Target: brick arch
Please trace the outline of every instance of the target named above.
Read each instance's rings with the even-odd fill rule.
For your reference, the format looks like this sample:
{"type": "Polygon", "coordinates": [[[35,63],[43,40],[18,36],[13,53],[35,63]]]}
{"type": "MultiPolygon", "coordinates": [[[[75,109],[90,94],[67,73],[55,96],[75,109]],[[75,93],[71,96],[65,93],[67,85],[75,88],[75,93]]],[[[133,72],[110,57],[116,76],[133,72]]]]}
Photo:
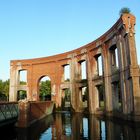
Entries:
{"type": "MultiPolygon", "coordinates": [[[[49,78],[49,79],[51,83],[51,79],[47,74],[45,75],[40,76],[40,77],[37,81],[37,95],[38,97],[40,92],[39,91],[39,84],[41,80],[42,79],[46,77],[49,78]]],[[[52,86],[52,85],[51,84],[51,86],[52,86]]],[[[51,89],[52,89],[52,88],[51,87],[51,89]]],[[[51,94],[52,94],[52,93],[51,92],[51,94]]]]}
{"type": "Polygon", "coordinates": [[[42,75],[38,78],[37,82],[38,80],[38,84],[40,80],[45,77],[48,77],[50,80],[51,82],[51,77],[46,74],[47,75],[42,75]]]}
{"type": "MultiPolygon", "coordinates": [[[[14,60],[10,62],[11,67],[10,88],[10,100],[13,101],[16,99],[14,94],[17,90],[18,86],[16,82],[17,80],[17,76],[16,74],[18,69],[28,69],[27,84],[28,99],[33,100],[32,96],[37,94],[37,86],[36,84],[39,77],[47,73],[51,78],[53,93],[52,100],[56,103],[56,107],[61,106],[62,96],[62,90],[68,88],[70,89],[71,93],[71,105],[73,110],[77,112],[82,112],[83,110],[79,94],[79,89],[85,85],[88,85],[88,109],[89,113],[98,113],[99,107],[98,91],[96,87],[102,84],[104,85],[105,103],[104,112],[105,110],[106,114],[115,111],[119,111],[118,100],[116,94],[118,94],[114,90],[116,87],[116,83],[120,80],[120,88],[122,95],[122,114],[128,114],[132,113],[136,114],[140,114],[140,108],[137,106],[140,105],[140,99],[139,76],[139,67],[137,61],[135,41],[135,31],[134,33],[135,17],[130,14],[123,14],[111,28],[104,34],[97,39],[88,44],[74,50],[64,53],[52,56],[40,58],[31,59],[23,60],[14,60]],[[114,73],[111,70],[111,61],[109,49],[114,43],[116,44],[118,49],[119,55],[119,62],[120,68],[118,72],[114,73]],[[87,81],[82,81],[77,75],[79,74],[78,67],[78,61],[86,59],[87,81]],[[92,59],[99,54],[102,54],[103,66],[103,75],[101,76],[95,75],[96,67],[96,59],[92,59]],[[64,73],[63,66],[67,64],[71,65],[70,66],[70,81],[64,82],[63,77],[64,73]]],[[[34,100],[38,100],[37,96],[35,96],[34,100]]]]}

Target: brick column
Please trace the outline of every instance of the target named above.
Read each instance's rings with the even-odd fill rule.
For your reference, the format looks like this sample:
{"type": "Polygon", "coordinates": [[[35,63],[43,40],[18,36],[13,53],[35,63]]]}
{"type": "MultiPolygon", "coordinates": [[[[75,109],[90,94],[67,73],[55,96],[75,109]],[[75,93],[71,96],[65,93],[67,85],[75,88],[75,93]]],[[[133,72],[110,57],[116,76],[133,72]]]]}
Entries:
{"type": "Polygon", "coordinates": [[[103,49],[104,49],[103,54],[104,71],[104,79],[105,93],[105,109],[108,113],[109,112],[113,111],[113,100],[112,97],[113,99],[112,90],[111,87],[112,89],[111,80],[111,66],[110,68],[111,64],[111,59],[109,51],[107,46],[104,44],[103,49]]]}
{"type": "Polygon", "coordinates": [[[128,75],[127,78],[126,87],[129,94],[129,100],[134,101],[130,103],[134,105],[132,106],[130,106],[130,110],[132,110],[132,112],[127,112],[130,113],[134,112],[135,115],[140,115],[140,94],[139,77],[139,68],[137,60],[136,50],[135,39],[135,17],[133,15],[125,14],[122,17],[123,22],[124,26],[124,37],[126,52],[127,60],[126,58],[128,70],[127,75],[128,75]]]}
{"type": "Polygon", "coordinates": [[[78,82],[77,82],[79,79],[80,74],[79,72],[77,59],[73,56],[75,55],[73,54],[70,64],[71,69],[70,72],[70,77],[71,75],[70,82],[71,97],[71,101],[72,109],[76,112],[81,112],[81,103],[80,98],[81,98],[79,94],[80,94],[79,85],[78,87],[78,82]]]}
{"type": "Polygon", "coordinates": [[[17,101],[17,88],[19,79],[17,78],[19,78],[18,74],[19,76],[19,73],[17,69],[15,68],[13,64],[11,64],[10,69],[10,86],[9,97],[9,101],[17,101]]]}

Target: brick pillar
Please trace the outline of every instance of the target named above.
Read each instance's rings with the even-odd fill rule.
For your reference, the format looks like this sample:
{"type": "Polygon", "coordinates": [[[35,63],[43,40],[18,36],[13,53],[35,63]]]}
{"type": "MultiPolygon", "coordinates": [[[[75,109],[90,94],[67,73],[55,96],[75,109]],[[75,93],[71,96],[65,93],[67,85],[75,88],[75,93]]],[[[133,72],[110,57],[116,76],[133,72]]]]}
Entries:
{"type": "Polygon", "coordinates": [[[32,65],[30,65],[29,69],[27,71],[27,99],[31,101],[32,99],[32,74],[33,76],[32,71],[32,65]]]}
{"type": "Polygon", "coordinates": [[[107,46],[104,44],[103,49],[104,49],[103,54],[104,71],[104,78],[105,94],[105,110],[108,112],[112,112],[114,108],[113,103],[112,87],[111,82],[111,66],[110,68],[111,64],[111,60],[110,53],[107,46]]]}
{"type": "Polygon", "coordinates": [[[135,28],[134,30],[135,22],[135,17],[133,15],[125,14],[122,17],[122,18],[124,25],[124,38],[126,51],[126,55],[127,59],[126,58],[127,64],[127,69],[128,67],[127,73],[128,77],[127,75],[126,86],[126,90],[128,91],[129,95],[129,100],[131,100],[131,102],[132,106],[129,106],[131,112],[129,112],[127,113],[132,113],[132,111],[133,111],[135,115],[140,115],[140,95],[139,78],[139,68],[137,60],[136,50],[135,39],[135,28]]]}
{"type": "Polygon", "coordinates": [[[18,73],[19,75],[18,70],[17,71],[11,63],[10,72],[10,86],[9,97],[9,101],[17,101],[17,92],[18,78],[18,73]]]}
{"type": "Polygon", "coordinates": [[[119,92],[118,94],[119,90],[118,87],[118,83],[113,83],[112,86],[112,92],[113,96],[112,94],[113,100],[113,105],[115,110],[119,110],[119,97],[118,99],[119,95],[118,97],[119,92]]]}
{"type": "Polygon", "coordinates": [[[136,49],[135,44],[134,34],[131,36],[129,33],[126,37],[125,41],[126,41],[129,48],[129,52],[130,60],[128,67],[129,67],[129,72],[128,83],[127,85],[130,90],[130,94],[134,94],[130,96],[132,97],[130,98],[134,98],[134,114],[136,115],[140,115],[140,94],[139,79],[139,67],[137,63],[136,49]]]}
{"type": "Polygon", "coordinates": [[[99,99],[98,90],[94,82],[94,78],[96,77],[97,73],[97,64],[96,59],[91,55],[93,54],[89,54],[87,58],[87,69],[88,77],[87,75],[88,83],[88,91],[89,89],[88,98],[88,106],[89,112],[95,114],[97,109],[99,106],[99,99]]]}
{"type": "Polygon", "coordinates": [[[71,102],[72,108],[75,112],[81,112],[81,105],[79,88],[77,81],[79,80],[80,73],[79,72],[77,59],[73,56],[72,57],[70,64],[71,69],[70,71],[71,75],[70,73],[71,76],[70,81],[71,98],[71,102]]]}
{"type": "MultiPolygon", "coordinates": [[[[129,68],[128,74],[129,72],[129,74],[127,86],[129,91],[131,95],[130,97],[132,98],[131,100],[135,99],[134,100],[133,102],[134,108],[134,114],[136,115],[140,115],[140,94],[139,79],[139,67],[137,63],[136,51],[135,49],[134,40],[133,36],[127,35],[126,38],[127,44],[130,44],[128,45],[129,49],[130,57],[130,62],[128,66],[129,68]],[[134,54],[135,52],[135,56],[134,54]]],[[[132,109],[133,111],[133,108],[132,109]]]]}
{"type": "Polygon", "coordinates": [[[120,77],[119,76],[120,82],[120,89],[122,101],[122,110],[125,115],[128,111],[127,112],[127,108],[128,110],[127,105],[126,103],[127,101],[126,85],[126,79],[125,81],[126,77],[126,73],[125,69],[127,65],[126,58],[127,60],[126,56],[125,43],[122,39],[121,34],[118,38],[120,39],[117,41],[118,54],[119,58],[118,59],[119,63],[120,77]]]}
{"type": "Polygon", "coordinates": [[[119,39],[117,43],[118,52],[119,60],[120,78],[120,89],[122,101],[122,108],[123,114],[128,114],[132,113],[133,109],[133,99],[131,90],[130,86],[130,82],[131,80],[129,78],[129,71],[128,67],[129,69],[129,65],[130,59],[128,57],[128,45],[126,45],[126,43],[122,35],[121,36],[120,34],[119,39]]]}
{"type": "Polygon", "coordinates": [[[88,76],[87,74],[88,88],[88,99],[87,104],[88,102],[88,107],[89,113],[94,113],[95,112],[94,105],[94,101],[95,99],[93,93],[93,84],[92,79],[93,75],[92,71],[93,63],[93,59],[92,54],[89,54],[87,58],[87,72],[88,76]]]}

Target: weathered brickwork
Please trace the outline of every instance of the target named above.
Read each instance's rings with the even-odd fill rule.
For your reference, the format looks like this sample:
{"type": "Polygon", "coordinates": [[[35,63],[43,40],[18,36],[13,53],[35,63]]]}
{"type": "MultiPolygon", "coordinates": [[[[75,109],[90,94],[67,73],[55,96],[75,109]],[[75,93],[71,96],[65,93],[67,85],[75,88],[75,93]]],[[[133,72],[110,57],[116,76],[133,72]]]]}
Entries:
{"type": "Polygon", "coordinates": [[[113,26],[104,34],[96,40],[86,45],[72,51],[52,56],[47,57],[24,60],[15,60],[11,61],[10,91],[10,101],[17,101],[17,92],[23,89],[27,91],[27,100],[39,100],[39,94],[38,83],[40,79],[44,76],[49,76],[51,80],[52,94],[52,100],[56,103],[56,107],[61,106],[62,98],[63,93],[65,88],[70,88],[71,94],[71,106],[74,111],[78,112],[82,112],[83,108],[81,102],[81,88],[86,85],[88,88],[88,112],[94,114],[98,113],[99,109],[99,92],[98,87],[103,84],[104,91],[103,89],[104,101],[105,106],[104,111],[108,114],[118,112],[125,115],[134,115],[132,116],[140,115],[140,84],[139,80],[140,76],[140,72],[137,60],[136,48],[135,43],[135,17],[130,14],[123,14],[113,26]],[[27,69],[27,84],[23,86],[19,84],[19,71],[27,69]],[[87,78],[83,81],[81,78],[81,64],[84,60],[86,63],[86,72],[87,78]],[[64,78],[64,66],[70,65],[70,80],[65,82],[64,78]],[[102,60],[102,75],[99,74],[98,57],[101,56],[102,60]],[[118,103],[121,98],[121,110],[118,103]],[[117,93],[119,93],[121,97],[118,97],[117,93]]]}

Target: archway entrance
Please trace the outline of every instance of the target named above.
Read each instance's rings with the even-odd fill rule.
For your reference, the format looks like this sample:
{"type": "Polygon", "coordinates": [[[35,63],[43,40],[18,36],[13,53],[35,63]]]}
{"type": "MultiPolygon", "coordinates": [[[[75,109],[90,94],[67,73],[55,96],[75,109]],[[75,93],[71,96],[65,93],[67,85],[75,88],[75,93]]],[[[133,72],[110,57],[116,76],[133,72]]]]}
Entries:
{"type": "Polygon", "coordinates": [[[45,76],[41,78],[39,82],[39,97],[41,101],[50,101],[51,99],[51,81],[49,77],[47,76],[45,76]]]}

